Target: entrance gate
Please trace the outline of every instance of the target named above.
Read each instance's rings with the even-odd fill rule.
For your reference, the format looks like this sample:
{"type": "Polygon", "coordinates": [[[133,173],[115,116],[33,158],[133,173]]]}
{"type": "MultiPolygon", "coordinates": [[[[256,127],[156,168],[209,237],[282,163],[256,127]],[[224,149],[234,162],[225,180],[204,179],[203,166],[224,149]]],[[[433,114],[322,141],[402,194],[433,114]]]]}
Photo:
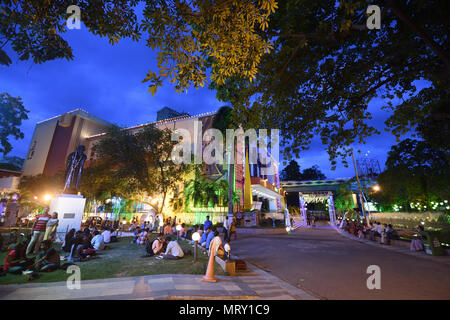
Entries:
{"type": "Polygon", "coordinates": [[[330,220],[331,225],[334,226],[336,225],[336,219],[334,203],[333,196],[332,192],[317,192],[305,193],[299,192],[300,214],[300,219],[295,219],[294,217],[295,222],[294,223],[295,227],[307,227],[307,209],[306,207],[307,203],[327,201],[328,209],[330,220]]]}

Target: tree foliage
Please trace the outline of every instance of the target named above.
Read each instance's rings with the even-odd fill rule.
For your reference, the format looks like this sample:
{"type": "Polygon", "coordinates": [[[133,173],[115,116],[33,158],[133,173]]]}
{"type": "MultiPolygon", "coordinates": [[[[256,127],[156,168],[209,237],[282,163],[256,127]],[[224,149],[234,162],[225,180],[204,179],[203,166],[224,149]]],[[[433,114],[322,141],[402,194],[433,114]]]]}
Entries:
{"type": "Polygon", "coordinates": [[[191,204],[196,207],[212,207],[219,206],[223,207],[228,205],[228,181],[223,179],[219,179],[215,181],[209,179],[200,175],[195,175],[197,176],[186,183],[185,184],[184,192],[186,208],[188,209],[188,204],[191,204]]]}
{"type": "MultiPolygon", "coordinates": [[[[70,5],[76,5],[80,7],[82,22],[93,34],[108,37],[111,44],[117,43],[122,38],[129,37],[135,40],[146,38],[147,46],[157,51],[158,70],[149,71],[143,81],[150,83],[149,91],[154,95],[165,79],[175,84],[175,89],[180,93],[192,85],[197,88],[205,85],[208,67],[211,79],[222,85],[227,77],[238,76],[251,80],[255,78],[258,63],[265,52],[269,52],[272,47],[270,40],[262,37],[258,32],[267,29],[270,14],[276,11],[277,4],[274,0],[244,1],[232,0],[210,1],[163,0],[149,1],[104,0],[100,1],[75,0],[43,1],[5,0],[0,6],[0,40],[3,45],[9,43],[21,60],[33,59],[36,64],[58,58],[73,59],[72,49],[68,43],[61,35],[67,31],[65,25],[69,15],[65,12],[70,5]],[[137,5],[143,3],[143,11],[142,20],[138,19],[137,5]]],[[[11,61],[6,52],[0,49],[0,64],[10,65],[11,61]]]]}
{"type": "MultiPolygon", "coordinates": [[[[353,143],[363,143],[368,136],[379,133],[369,122],[373,116],[368,110],[369,103],[375,102],[375,98],[383,98],[380,108],[393,113],[386,122],[387,127],[398,138],[419,123],[429,114],[434,105],[448,99],[450,72],[448,37],[448,24],[449,2],[444,0],[425,1],[417,0],[402,2],[393,0],[383,1],[288,0],[280,2],[278,10],[271,16],[268,28],[261,35],[274,42],[274,50],[262,57],[255,80],[251,82],[235,76],[227,80],[225,85],[215,83],[211,87],[218,90],[217,98],[231,102],[234,108],[234,121],[250,127],[262,126],[281,129],[283,153],[287,159],[308,148],[312,138],[318,136],[325,145],[334,166],[337,158],[342,157],[344,163],[353,143]],[[381,30],[366,30],[367,5],[378,5],[381,9],[381,30]],[[416,79],[428,84],[419,91],[416,87],[416,79]],[[394,104],[394,98],[399,99],[399,103],[394,104]]],[[[448,122],[448,109],[439,116],[448,122]]]]}
{"type": "Polygon", "coordinates": [[[334,196],[334,203],[335,209],[341,213],[341,214],[345,212],[345,211],[349,211],[354,209],[355,205],[353,201],[353,193],[350,189],[350,185],[348,184],[344,184],[340,186],[339,187],[334,196]]]}
{"type": "Polygon", "coordinates": [[[291,160],[288,165],[282,170],[281,175],[282,180],[288,181],[291,180],[301,180],[301,176],[300,167],[296,161],[295,160],[291,160]]]}
{"type": "Polygon", "coordinates": [[[314,165],[311,167],[303,170],[301,176],[301,180],[324,180],[327,178],[326,177],[320,170],[317,165],[314,165]]]}
{"type": "Polygon", "coordinates": [[[8,44],[19,56],[20,61],[31,59],[38,64],[55,59],[63,59],[72,60],[74,56],[71,47],[62,36],[67,30],[66,21],[70,16],[67,12],[67,8],[72,5],[80,6],[81,13],[81,20],[90,32],[101,37],[108,37],[111,44],[117,43],[120,38],[129,37],[136,41],[140,36],[136,13],[133,8],[139,1],[118,0],[104,1],[72,0],[60,0],[56,1],[46,0],[38,1],[16,0],[4,0],[0,4],[0,64],[7,65],[11,64],[11,58],[1,48],[8,44]]]}
{"type": "Polygon", "coordinates": [[[282,180],[323,180],[327,178],[320,170],[317,165],[313,165],[312,167],[304,169],[303,171],[300,170],[300,166],[298,164],[295,160],[291,160],[288,165],[282,170],[281,175],[282,180]]]}
{"type": "Polygon", "coordinates": [[[24,163],[24,159],[16,156],[12,156],[10,157],[3,157],[3,159],[0,159],[0,169],[3,169],[15,171],[21,171],[24,163]]]}
{"type": "Polygon", "coordinates": [[[100,140],[95,146],[95,152],[97,159],[92,170],[94,178],[98,167],[100,171],[100,180],[98,184],[99,189],[94,189],[91,193],[107,190],[114,190],[129,198],[139,198],[145,193],[152,196],[161,195],[158,211],[161,212],[165,203],[168,191],[173,189],[180,181],[187,168],[184,164],[177,165],[171,159],[171,153],[176,142],[171,140],[171,131],[167,129],[161,130],[152,125],[148,125],[134,132],[116,126],[111,128],[105,137],[100,140]],[[102,183],[106,177],[106,188],[102,183]]]}
{"type": "Polygon", "coordinates": [[[397,145],[393,146],[390,151],[386,162],[386,170],[379,175],[378,180],[381,190],[372,195],[379,203],[387,207],[395,204],[401,205],[403,209],[410,210],[409,202],[417,202],[430,208],[430,201],[441,201],[449,197],[448,181],[450,180],[449,160],[449,156],[448,152],[444,152],[433,148],[428,142],[410,139],[406,139],[397,145]]]}
{"type": "Polygon", "coordinates": [[[29,112],[23,105],[22,99],[19,97],[16,98],[9,95],[9,94],[5,92],[0,95],[0,154],[6,155],[12,150],[12,146],[9,140],[10,135],[17,140],[19,139],[23,139],[24,135],[20,128],[22,121],[28,119],[27,113],[29,112]]]}

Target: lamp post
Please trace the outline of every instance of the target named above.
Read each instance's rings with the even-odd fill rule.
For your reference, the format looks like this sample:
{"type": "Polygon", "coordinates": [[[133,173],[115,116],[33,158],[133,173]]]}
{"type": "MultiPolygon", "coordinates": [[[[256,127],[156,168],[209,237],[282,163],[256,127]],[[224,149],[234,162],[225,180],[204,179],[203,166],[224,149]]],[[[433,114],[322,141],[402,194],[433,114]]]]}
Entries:
{"type": "Polygon", "coordinates": [[[200,234],[197,232],[196,232],[192,234],[192,240],[194,240],[194,262],[196,262],[197,258],[197,244],[200,239],[200,234]]]}
{"type": "Polygon", "coordinates": [[[181,225],[177,225],[176,227],[177,235],[177,242],[179,239],[179,233],[181,229],[181,225]]]}
{"type": "Polygon", "coordinates": [[[291,229],[289,226],[287,227],[286,228],[287,233],[290,233],[291,229]]]}

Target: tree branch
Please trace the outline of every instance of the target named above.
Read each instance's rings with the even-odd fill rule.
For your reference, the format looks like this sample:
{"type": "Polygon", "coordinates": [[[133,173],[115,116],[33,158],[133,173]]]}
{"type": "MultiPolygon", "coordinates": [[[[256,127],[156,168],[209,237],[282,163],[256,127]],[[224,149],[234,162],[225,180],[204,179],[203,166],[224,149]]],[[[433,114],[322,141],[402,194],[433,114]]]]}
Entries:
{"type": "Polygon", "coordinates": [[[393,1],[388,1],[388,5],[397,16],[402,21],[407,25],[420,37],[443,62],[447,69],[447,74],[450,74],[450,63],[449,59],[436,42],[431,39],[420,27],[415,25],[414,22],[399,9],[395,1],[396,0],[391,0],[393,1]]]}

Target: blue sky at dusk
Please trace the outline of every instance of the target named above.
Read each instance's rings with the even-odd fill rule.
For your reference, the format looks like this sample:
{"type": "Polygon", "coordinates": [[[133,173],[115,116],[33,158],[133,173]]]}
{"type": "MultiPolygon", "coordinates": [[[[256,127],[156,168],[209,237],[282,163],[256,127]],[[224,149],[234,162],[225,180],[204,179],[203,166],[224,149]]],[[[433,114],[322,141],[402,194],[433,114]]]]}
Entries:
{"type": "MultiPolygon", "coordinates": [[[[197,89],[191,88],[184,94],[178,94],[168,82],[158,89],[157,94],[153,97],[148,92],[148,85],[141,82],[149,68],[156,71],[156,54],[145,46],[145,40],[138,43],[125,38],[112,47],[106,38],[100,38],[91,34],[83,25],[81,30],[68,30],[64,36],[74,51],[74,61],[56,60],[37,65],[30,61],[19,61],[16,55],[8,48],[6,50],[14,62],[8,67],[0,66],[0,92],[6,92],[15,97],[20,96],[26,108],[30,110],[29,119],[24,122],[21,128],[25,135],[25,139],[17,141],[12,140],[13,150],[8,156],[25,157],[28,149],[36,122],[44,120],[77,108],[81,108],[94,115],[121,126],[131,126],[156,120],[156,111],[165,106],[192,114],[192,115],[216,110],[225,103],[218,101],[215,97],[215,92],[206,88],[197,89]]],[[[356,157],[361,157],[369,150],[371,157],[378,159],[383,169],[387,153],[391,146],[396,143],[394,137],[383,130],[383,122],[389,115],[380,109],[382,100],[376,100],[369,106],[374,117],[372,121],[382,134],[369,138],[366,145],[354,147],[361,149],[362,153],[356,157]]],[[[315,139],[308,150],[303,152],[298,162],[303,169],[317,164],[328,178],[347,177],[354,175],[352,167],[346,168],[339,163],[336,170],[332,171],[328,156],[320,140],[315,139]]]]}

